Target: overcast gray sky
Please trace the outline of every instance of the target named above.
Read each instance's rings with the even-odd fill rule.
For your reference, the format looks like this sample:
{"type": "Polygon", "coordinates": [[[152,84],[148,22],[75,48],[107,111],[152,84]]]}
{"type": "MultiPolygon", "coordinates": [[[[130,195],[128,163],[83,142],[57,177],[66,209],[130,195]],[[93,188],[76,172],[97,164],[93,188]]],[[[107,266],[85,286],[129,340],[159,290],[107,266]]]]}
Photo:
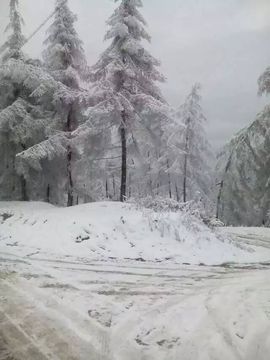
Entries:
{"type": "MultiPolygon", "coordinates": [[[[197,81],[201,82],[203,86],[203,105],[205,113],[208,118],[208,131],[210,139],[215,148],[223,145],[236,132],[250,123],[254,119],[257,112],[261,110],[267,100],[257,97],[257,80],[259,76],[270,63],[270,0],[144,0],[144,7],[142,11],[148,23],[148,30],[152,37],[150,48],[152,54],[162,61],[162,71],[167,78],[167,83],[161,86],[168,101],[174,106],[180,106],[193,83],[197,81]]],[[[71,9],[78,15],[77,29],[84,42],[89,64],[94,64],[100,53],[108,45],[102,41],[105,31],[105,21],[111,14],[116,5],[113,0],[69,0],[71,9]]],[[[21,8],[25,23],[24,33],[30,35],[53,10],[54,6],[54,0],[21,0],[21,8]]],[[[34,57],[40,57],[47,24],[25,47],[25,52],[34,57]]],[[[0,44],[6,39],[3,31],[8,21],[8,6],[9,0],[0,0],[0,44]]]]}

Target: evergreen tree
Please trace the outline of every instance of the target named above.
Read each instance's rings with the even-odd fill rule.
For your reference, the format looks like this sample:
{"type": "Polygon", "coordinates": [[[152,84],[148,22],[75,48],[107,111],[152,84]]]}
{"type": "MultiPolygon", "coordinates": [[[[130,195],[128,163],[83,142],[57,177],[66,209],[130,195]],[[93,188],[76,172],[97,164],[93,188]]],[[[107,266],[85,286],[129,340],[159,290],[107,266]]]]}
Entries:
{"type": "MultiPolygon", "coordinates": [[[[175,144],[182,154],[182,156],[178,153],[182,163],[182,198],[183,202],[198,199],[205,201],[209,196],[211,184],[211,170],[209,165],[209,161],[211,158],[211,152],[209,143],[208,143],[204,127],[206,119],[203,114],[200,102],[201,100],[199,84],[195,84],[187,97],[185,102],[178,111],[178,115],[181,119],[182,123],[184,126],[180,143],[175,144]]],[[[179,170],[179,164],[178,161],[175,163],[177,171],[179,170]]]]}
{"type": "Polygon", "coordinates": [[[45,62],[45,68],[53,78],[53,82],[58,84],[59,88],[52,91],[53,101],[45,101],[45,105],[50,105],[53,113],[47,125],[47,137],[21,153],[17,157],[20,169],[26,176],[35,179],[35,183],[41,182],[46,188],[46,195],[47,201],[57,204],[70,206],[82,202],[87,202],[99,199],[100,186],[103,171],[99,166],[98,159],[104,157],[103,144],[110,142],[106,126],[100,126],[96,118],[94,108],[92,108],[92,115],[84,115],[86,103],[91,105],[99,101],[99,96],[95,97],[82,87],[83,81],[88,70],[81,42],[74,28],[75,17],[68,8],[67,0],[57,0],[54,20],[48,31],[48,37],[45,42],[46,48],[43,54],[45,62]]]}
{"type": "MultiPolygon", "coordinates": [[[[62,108],[70,97],[65,86],[55,80],[36,62],[26,58],[22,51],[21,47],[25,41],[21,31],[22,20],[18,10],[18,0],[10,0],[10,23],[8,28],[12,33],[2,48],[5,48],[4,61],[0,65],[0,148],[3,160],[0,164],[0,195],[1,199],[22,200],[43,200],[47,199],[48,177],[52,177],[48,169],[46,176],[35,178],[31,169],[37,166],[37,159],[41,153],[31,151],[35,145],[40,143],[59,130],[59,123],[55,115],[55,108],[62,108]],[[28,159],[26,154],[31,154],[28,159]]],[[[54,193],[58,193],[57,188],[54,193]]]]}
{"type": "MultiPolygon", "coordinates": [[[[79,38],[74,26],[77,17],[73,14],[69,8],[67,0],[56,0],[56,8],[54,20],[48,30],[48,36],[44,43],[47,46],[43,53],[45,65],[48,70],[56,80],[60,81],[70,89],[79,92],[80,90],[80,83],[85,77],[87,66],[82,42],[79,38]]],[[[66,108],[61,108],[61,114],[63,125],[62,130],[66,132],[69,137],[72,131],[76,130],[82,120],[81,111],[81,103],[79,106],[77,101],[78,95],[74,93],[75,96],[69,102],[66,108]]],[[[74,166],[74,152],[69,143],[67,150],[67,185],[66,183],[68,197],[67,202],[68,206],[74,205],[74,178],[72,170],[74,166]]]]}
{"type": "Polygon", "coordinates": [[[6,32],[10,32],[7,41],[2,45],[0,49],[0,53],[4,52],[2,59],[4,61],[10,58],[19,59],[23,59],[24,56],[21,49],[25,42],[25,38],[22,32],[22,26],[24,23],[19,11],[19,0],[10,0],[10,16],[9,14],[10,22],[6,28],[6,32]]]}
{"type": "Polygon", "coordinates": [[[0,149],[3,159],[0,163],[0,198],[4,199],[19,200],[44,200],[45,198],[41,183],[35,182],[26,169],[19,164],[19,159],[21,155],[28,151],[31,147],[47,138],[51,132],[55,131],[57,125],[54,121],[54,110],[52,104],[59,104],[65,100],[57,96],[57,93],[62,94],[64,85],[57,82],[40,67],[18,59],[9,59],[0,65],[0,149]],[[35,191],[36,195],[32,195],[35,191]]]}
{"type": "MultiPolygon", "coordinates": [[[[269,156],[270,146],[270,107],[268,104],[257,116],[255,120],[247,127],[234,136],[230,143],[225,146],[218,157],[218,163],[216,168],[219,188],[217,198],[217,215],[225,224],[236,226],[242,225],[247,226],[260,226],[268,224],[269,211],[270,205],[270,178],[269,174],[270,160],[269,156]]],[[[268,67],[260,77],[258,81],[260,95],[270,93],[270,67],[268,67]]]]}
{"type": "Polygon", "coordinates": [[[175,193],[175,199],[179,202],[182,198],[181,190],[182,186],[181,181],[183,177],[183,158],[184,154],[183,143],[183,135],[185,130],[185,126],[182,122],[182,115],[181,108],[178,110],[173,110],[171,115],[173,120],[169,125],[166,130],[166,134],[167,138],[166,142],[167,146],[167,151],[165,159],[167,162],[167,168],[166,170],[169,182],[169,193],[175,193]]]}
{"type": "Polygon", "coordinates": [[[158,81],[164,81],[164,78],[157,69],[159,62],[149,54],[142,44],[142,40],[150,41],[150,37],[144,29],[146,23],[138,9],[142,6],[142,0],[122,0],[120,5],[115,11],[108,21],[109,29],[105,36],[105,40],[111,40],[111,44],[101,56],[98,62],[93,68],[92,80],[94,84],[94,93],[99,94],[101,101],[100,107],[107,116],[107,121],[109,125],[117,127],[119,132],[121,151],[121,159],[120,200],[124,201],[128,194],[127,188],[128,176],[127,170],[128,164],[133,163],[136,154],[128,153],[132,146],[138,154],[138,148],[135,144],[139,144],[142,132],[148,133],[149,141],[159,137],[157,131],[154,135],[154,123],[149,124],[148,122],[155,113],[158,122],[166,117],[164,106],[165,101],[159,89],[155,83],[158,81]]]}
{"type": "Polygon", "coordinates": [[[43,53],[43,57],[46,67],[51,73],[55,79],[60,81],[71,89],[80,89],[80,81],[84,79],[87,71],[87,64],[82,42],[79,38],[74,25],[77,20],[77,16],[70,11],[68,4],[68,0],[56,0],[54,20],[47,31],[48,35],[44,43],[46,47],[43,53]]]}
{"type": "MultiPolygon", "coordinates": [[[[2,159],[0,167],[1,173],[0,183],[1,187],[0,198],[11,198],[27,200],[25,179],[16,173],[15,162],[15,157],[16,153],[24,149],[26,145],[24,139],[21,139],[19,135],[22,133],[17,124],[23,122],[23,117],[28,114],[26,103],[20,99],[23,89],[18,82],[14,81],[9,75],[9,72],[4,70],[12,63],[17,64],[19,60],[24,58],[21,48],[25,41],[22,31],[23,20],[19,12],[19,4],[18,0],[10,0],[9,24],[6,28],[5,32],[10,33],[6,41],[0,48],[0,53],[3,53],[2,60],[2,64],[0,64],[0,146],[2,155],[2,159]]],[[[14,74],[18,68],[13,68],[14,74]]]]}

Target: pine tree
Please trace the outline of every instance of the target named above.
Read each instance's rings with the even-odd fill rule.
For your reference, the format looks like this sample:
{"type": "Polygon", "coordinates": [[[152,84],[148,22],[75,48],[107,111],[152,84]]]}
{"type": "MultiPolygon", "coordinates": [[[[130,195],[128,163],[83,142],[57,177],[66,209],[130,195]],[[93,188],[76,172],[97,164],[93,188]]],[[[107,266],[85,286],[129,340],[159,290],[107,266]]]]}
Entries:
{"type": "MultiPolygon", "coordinates": [[[[209,161],[211,158],[211,150],[205,133],[204,124],[206,120],[200,104],[201,98],[199,91],[200,91],[200,84],[195,84],[187,97],[185,102],[178,111],[178,115],[181,119],[182,123],[184,126],[180,143],[176,145],[180,152],[182,152],[182,157],[179,152],[179,157],[182,162],[182,198],[183,202],[196,199],[198,195],[201,200],[207,199],[209,195],[211,182],[209,161]]],[[[179,164],[178,161],[176,164],[178,169],[179,164]]]]}
{"type": "Polygon", "coordinates": [[[6,42],[2,45],[0,49],[0,53],[5,52],[2,58],[3,62],[10,58],[19,59],[23,59],[24,56],[21,49],[25,42],[25,38],[22,32],[22,26],[24,23],[19,11],[19,0],[10,0],[10,22],[6,28],[6,32],[11,32],[6,42]]]}
{"type": "Polygon", "coordinates": [[[96,120],[95,108],[92,108],[92,114],[87,115],[85,104],[92,105],[98,101],[99,96],[94,100],[92,94],[82,88],[83,82],[88,70],[81,42],[73,26],[76,18],[69,9],[66,0],[57,0],[56,5],[55,18],[48,31],[49,35],[46,41],[46,48],[43,54],[45,62],[45,68],[53,78],[52,82],[59,85],[57,89],[52,90],[51,94],[54,101],[42,99],[53,113],[47,125],[47,135],[45,139],[17,155],[17,161],[21,172],[27,177],[33,179],[35,183],[40,182],[44,192],[45,187],[46,200],[55,204],[71,206],[80,202],[87,202],[100,199],[99,194],[104,170],[100,167],[99,159],[105,156],[104,152],[105,144],[110,142],[110,135],[105,125],[96,120]]]}
{"type": "Polygon", "coordinates": [[[47,31],[48,36],[44,42],[46,47],[43,53],[43,58],[47,69],[49,70],[56,80],[60,81],[68,87],[74,89],[80,89],[80,81],[84,79],[87,71],[87,64],[82,42],[79,38],[74,25],[77,20],[77,16],[70,11],[68,4],[68,0],[56,0],[54,20],[47,31]]]}
{"type": "Polygon", "coordinates": [[[25,179],[17,175],[15,168],[15,154],[19,149],[23,149],[25,145],[23,140],[17,141],[16,135],[16,123],[17,119],[23,120],[22,115],[26,113],[24,103],[19,98],[23,89],[16,83],[11,81],[8,75],[3,70],[10,59],[14,60],[25,59],[21,49],[25,41],[22,31],[23,20],[19,12],[19,4],[18,0],[10,0],[9,24],[6,28],[5,32],[10,34],[5,42],[0,49],[0,53],[3,53],[0,71],[0,132],[2,160],[1,172],[2,174],[0,183],[3,190],[0,194],[1,197],[13,196],[23,200],[27,200],[25,179]],[[12,131],[12,125],[14,128],[14,134],[12,131]]]}
{"type": "MultiPolygon", "coordinates": [[[[43,57],[47,68],[55,79],[61,82],[74,91],[79,91],[81,82],[85,77],[87,69],[87,65],[82,42],[79,38],[74,26],[77,17],[69,9],[67,0],[56,0],[56,8],[54,20],[48,30],[48,36],[44,43],[47,46],[43,53],[43,57]]],[[[75,98],[68,105],[66,109],[61,109],[63,118],[63,130],[69,134],[76,129],[79,125],[81,117],[80,110],[75,98]]],[[[72,148],[68,144],[67,153],[67,189],[68,197],[67,204],[71,207],[74,203],[74,180],[72,172],[72,168],[74,165],[74,154],[72,148]]]]}
{"type": "Polygon", "coordinates": [[[92,115],[84,116],[85,104],[91,105],[99,100],[94,101],[92,95],[88,91],[81,88],[81,82],[84,76],[85,66],[85,60],[81,44],[72,25],[75,18],[69,10],[65,1],[56,1],[55,20],[49,30],[49,36],[47,40],[47,47],[44,53],[45,67],[41,76],[40,85],[33,94],[40,98],[40,103],[51,111],[51,115],[47,122],[46,135],[42,140],[18,154],[16,160],[19,171],[24,177],[32,180],[39,193],[45,194],[42,199],[58,205],[71,205],[81,202],[87,202],[99,199],[98,192],[100,188],[102,170],[99,166],[98,159],[104,157],[103,145],[110,142],[110,136],[104,123],[100,128],[97,123],[94,108],[92,108],[92,115]],[[52,89],[49,97],[45,98],[47,91],[47,80],[44,84],[45,73],[51,80],[52,89]],[[42,190],[38,189],[39,183],[42,190]]]}
{"type": "MultiPolygon", "coordinates": [[[[269,156],[270,146],[270,107],[268,104],[257,116],[255,120],[247,127],[243,129],[237,134],[233,138],[222,150],[218,156],[218,161],[216,169],[219,187],[217,197],[217,215],[225,224],[236,226],[242,225],[247,226],[261,226],[267,224],[270,205],[270,178],[269,174],[270,160],[269,156]]],[[[268,67],[260,77],[258,81],[259,89],[259,95],[270,94],[270,67],[268,67]]]]}
{"type": "Polygon", "coordinates": [[[169,183],[170,188],[169,193],[175,193],[175,198],[178,202],[182,200],[181,193],[181,180],[179,180],[183,178],[183,158],[184,154],[183,143],[183,135],[185,130],[185,126],[182,122],[182,114],[181,109],[177,110],[172,110],[172,121],[166,129],[166,137],[167,151],[165,154],[165,159],[167,163],[167,172],[169,183]]]}
{"type": "MultiPolygon", "coordinates": [[[[67,98],[71,98],[66,87],[52,78],[38,63],[29,59],[23,54],[21,47],[25,41],[21,31],[21,25],[23,21],[18,10],[18,0],[10,0],[10,23],[8,28],[12,33],[1,49],[5,49],[4,60],[0,65],[0,151],[2,155],[2,160],[0,164],[0,198],[15,200],[45,200],[47,196],[47,176],[42,176],[37,179],[33,176],[33,168],[37,166],[37,159],[41,153],[31,151],[35,145],[40,143],[59,130],[59,121],[57,121],[54,113],[56,108],[62,108],[63,104],[68,103],[67,98]],[[27,154],[32,154],[27,160],[27,154]]],[[[54,193],[58,193],[57,188],[54,193]]]]}
{"type": "Polygon", "coordinates": [[[56,126],[53,120],[53,111],[52,104],[61,103],[64,99],[60,100],[56,93],[62,94],[64,85],[57,82],[40,67],[21,60],[11,58],[0,65],[0,149],[3,159],[0,164],[0,171],[2,176],[0,178],[0,197],[16,200],[21,200],[33,199],[44,200],[41,190],[42,186],[34,182],[27,172],[26,168],[21,166],[18,161],[23,152],[27,152],[31,147],[47,138],[56,126]],[[38,197],[33,196],[34,186],[36,192],[38,197]]]}
{"type": "Polygon", "coordinates": [[[112,40],[111,44],[101,56],[98,62],[93,68],[92,80],[94,84],[94,93],[99,94],[102,101],[100,107],[108,115],[107,120],[109,125],[117,127],[119,132],[121,151],[121,159],[120,200],[123,201],[127,198],[127,185],[128,177],[127,168],[129,163],[134,162],[134,154],[129,153],[130,146],[138,152],[138,148],[134,144],[134,140],[138,145],[141,132],[148,133],[150,141],[156,136],[153,132],[154,124],[148,124],[149,114],[156,114],[158,119],[166,117],[164,107],[164,99],[159,89],[155,83],[158,81],[164,81],[164,78],[157,69],[159,62],[149,54],[142,44],[142,40],[150,41],[150,37],[144,29],[146,23],[138,9],[142,6],[142,0],[122,0],[120,5],[107,22],[109,29],[105,36],[105,40],[112,40]]]}

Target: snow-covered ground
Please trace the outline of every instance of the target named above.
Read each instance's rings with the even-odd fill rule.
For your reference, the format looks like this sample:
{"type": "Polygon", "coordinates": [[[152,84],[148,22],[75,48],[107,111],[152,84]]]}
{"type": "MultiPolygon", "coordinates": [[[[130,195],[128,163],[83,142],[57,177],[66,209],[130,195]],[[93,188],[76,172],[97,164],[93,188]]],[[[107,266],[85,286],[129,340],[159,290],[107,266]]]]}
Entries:
{"type": "Polygon", "coordinates": [[[226,262],[256,262],[270,259],[270,251],[256,247],[241,245],[231,237],[218,230],[212,231],[197,219],[182,213],[166,213],[158,214],[149,209],[137,210],[134,205],[111,202],[96,203],[77,206],[70,208],[58,208],[44,203],[0,202],[0,248],[12,248],[14,253],[19,255],[41,257],[57,256],[61,258],[72,255],[93,260],[111,259],[126,260],[135,259],[143,261],[169,261],[174,263],[207,264],[220,264],[226,262]]]}
{"type": "Polygon", "coordinates": [[[270,229],[237,228],[219,229],[217,234],[209,230],[197,221],[189,219],[189,223],[179,215],[164,215],[157,220],[152,212],[135,210],[132,206],[112,203],[104,203],[81,206],[70,209],[60,209],[45,204],[1,203],[0,210],[2,221],[0,225],[0,359],[9,360],[165,360],[269,360],[270,342],[270,229]],[[167,229],[157,229],[159,223],[167,223],[167,229]]]}

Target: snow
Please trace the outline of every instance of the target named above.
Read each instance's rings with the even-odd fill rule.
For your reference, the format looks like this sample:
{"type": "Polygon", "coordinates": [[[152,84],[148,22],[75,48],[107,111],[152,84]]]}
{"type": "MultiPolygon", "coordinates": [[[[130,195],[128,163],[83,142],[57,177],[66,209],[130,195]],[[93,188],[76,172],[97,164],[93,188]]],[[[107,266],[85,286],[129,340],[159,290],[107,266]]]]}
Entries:
{"type": "MultiPolygon", "coordinates": [[[[173,265],[164,264],[121,262],[90,262],[77,258],[72,254],[65,260],[31,256],[25,257],[14,255],[15,247],[11,247],[8,254],[1,252],[0,263],[0,338],[11,353],[20,354],[20,359],[34,360],[50,358],[68,360],[75,359],[86,360],[90,358],[96,360],[173,360],[177,359],[198,360],[209,360],[213,359],[226,360],[268,360],[270,347],[269,317],[270,311],[269,301],[270,291],[269,277],[270,273],[269,266],[256,264],[252,267],[235,268],[173,265]]],[[[44,206],[43,211],[51,210],[48,206],[44,206]]],[[[35,213],[34,205],[29,211],[35,213]]]]}
{"type": "MultiPolygon", "coordinates": [[[[211,178],[208,155],[209,151],[203,128],[204,117],[199,104],[198,84],[194,88],[183,106],[174,114],[163,97],[157,83],[166,80],[157,68],[161,64],[141,45],[141,40],[151,41],[144,27],[146,23],[137,8],[142,7],[142,0],[123,0],[108,21],[109,30],[104,38],[113,40],[91,71],[87,65],[83,45],[73,25],[77,18],[69,9],[66,1],[57,0],[54,20],[49,28],[43,66],[39,60],[28,59],[20,50],[25,41],[21,31],[22,20],[17,9],[18,0],[11,0],[10,25],[11,34],[1,50],[6,50],[1,67],[0,131],[2,160],[0,164],[0,195],[2,199],[46,199],[54,204],[81,203],[96,199],[117,199],[120,180],[119,129],[128,147],[128,193],[138,199],[136,203],[97,202],[65,208],[38,202],[0,202],[0,359],[5,360],[102,360],[269,360],[270,346],[270,228],[209,228],[198,217],[199,209],[192,215],[189,205],[182,206],[171,198],[179,198],[183,156],[189,147],[188,177],[188,199],[203,200],[206,214],[211,178]],[[157,207],[147,206],[148,194],[157,207]],[[195,144],[186,144],[192,138],[196,138],[195,144]],[[94,87],[88,88],[90,78],[94,87]]],[[[259,159],[268,159],[269,105],[250,127],[241,132],[223,152],[220,162],[220,200],[229,223],[267,224],[268,202],[269,164],[259,159]],[[262,196],[250,196],[258,193],[261,188],[262,196]],[[255,198],[263,200],[253,205],[255,198]],[[239,205],[243,210],[236,214],[239,205]]],[[[259,80],[259,93],[269,93],[270,72],[269,67],[259,80]]]]}
{"type": "Polygon", "coordinates": [[[38,257],[44,254],[56,254],[60,257],[72,255],[92,260],[113,259],[127,260],[129,259],[154,262],[163,261],[176,263],[205,264],[219,264],[227,262],[240,262],[244,263],[270,260],[270,251],[262,251],[247,244],[237,244],[233,237],[225,234],[220,230],[211,230],[196,218],[183,212],[173,213],[158,213],[148,209],[137,209],[135,205],[112,202],[103,202],[80,205],[70,208],[60,208],[45,203],[31,202],[0,202],[0,249],[13,248],[14,253],[22,255],[34,254],[38,257]]]}
{"type": "Polygon", "coordinates": [[[94,360],[173,360],[177,359],[198,360],[268,360],[270,348],[269,315],[270,277],[270,230],[253,228],[219,228],[212,231],[196,219],[184,213],[157,213],[128,204],[105,202],[81,205],[70,208],[60,208],[45,203],[29,202],[0,202],[0,348],[8,359],[18,358],[30,360],[45,359],[86,360],[90,357],[94,360]],[[231,262],[212,266],[203,264],[217,264],[226,261],[231,262]]]}

